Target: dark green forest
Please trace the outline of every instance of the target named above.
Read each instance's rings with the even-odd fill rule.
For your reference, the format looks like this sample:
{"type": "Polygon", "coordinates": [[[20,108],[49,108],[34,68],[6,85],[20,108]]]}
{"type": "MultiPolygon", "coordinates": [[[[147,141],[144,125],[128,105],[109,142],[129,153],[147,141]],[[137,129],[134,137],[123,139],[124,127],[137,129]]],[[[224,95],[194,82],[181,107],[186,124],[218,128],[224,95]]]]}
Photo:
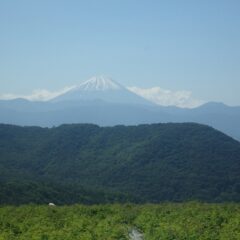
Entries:
{"type": "Polygon", "coordinates": [[[156,205],[134,205],[130,204],[120,205],[95,205],[91,206],[77,205],[57,207],[52,207],[36,205],[27,205],[18,207],[10,206],[0,207],[0,240],[24,240],[28,239],[35,240],[73,240],[77,239],[82,240],[125,240],[130,239],[129,234],[132,229],[138,229],[143,235],[145,240],[169,240],[173,239],[184,240],[240,240],[240,204],[201,204],[193,202],[181,204],[168,203],[156,205]]]}
{"type": "Polygon", "coordinates": [[[159,124],[132,126],[101,127],[89,124],[81,124],[63,125],[55,128],[23,127],[0,124],[0,204],[48,203],[53,202],[60,204],[87,203],[85,204],[118,202],[153,203],[170,201],[179,202],[197,200],[208,202],[240,202],[240,143],[220,132],[208,126],[192,123],[170,124],[159,124]]]}

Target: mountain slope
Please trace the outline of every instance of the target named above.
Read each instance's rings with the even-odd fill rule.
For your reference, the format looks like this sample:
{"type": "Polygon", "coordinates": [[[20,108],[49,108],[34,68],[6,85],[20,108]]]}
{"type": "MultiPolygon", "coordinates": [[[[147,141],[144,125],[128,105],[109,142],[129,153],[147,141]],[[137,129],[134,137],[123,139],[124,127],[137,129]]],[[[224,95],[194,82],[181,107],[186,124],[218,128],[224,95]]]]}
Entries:
{"type": "Polygon", "coordinates": [[[227,134],[236,139],[240,140],[240,107],[230,107],[220,103],[207,103],[197,108],[191,109],[185,109],[174,107],[165,107],[156,105],[137,95],[127,89],[123,86],[109,78],[103,77],[93,77],[50,101],[44,102],[33,102],[22,99],[6,100],[0,100],[0,123],[21,125],[24,126],[38,126],[47,127],[58,126],[62,124],[83,123],[90,123],[102,126],[112,126],[121,124],[128,125],[175,122],[194,122],[209,125],[227,134]]]}
{"type": "Polygon", "coordinates": [[[193,109],[183,109],[175,107],[165,107],[143,104],[111,103],[101,100],[83,100],[47,102],[32,102],[21,99],[14,99],[16,100],[0,101],[0,123],[21,125],[24,126],[37,126],[48,127],[57,126],[62,124],[81,123],[90,123],[105,126],[110,126],[122,124],[127,125],[133,125],[150,123],[183,122],[194,122],[209,125],[239,140],[240,140],[240,107],[230,107],[222,104],[214,103],[208,103],[200,107],[193,109]]]}
{"type": "Polygon", "coordinates": [[[240,107],[231,107],[221,103],[209,102],[197,108],[189,110],[185,115],[182,112],[183,120],[184,121],[189,121],[196,122],[209,125],[231,136],[240,141],[240,107]]]}
{"type": "Polygon", "coordinates": [[[0,182],[6,184],[11,180],[19,183],[23,181],[51,182],[58,185],[65,185],[82,186],[86,189],[91,188],[107,191],[119,192],[126,195],[132,195],[138,201],[145,201],[149,202],[197,200],[212,201],[240,201],[240,143],[209,127],[202,125],[190,124],[164,124],[144,125],[128,127],[121,126],[101,128],[95,125],[64,125],[56,128],[48,129],[29,127],[25,128],[7,125],[0,125],[0,163],[1,167],[0,182]]]}
{"type": "Polygon", "coordinates": [[[99,77],[93,77],[77,86],[69,91],[53,99],[52,98],[52,102],[67,101],[93,101],[98,100],[105,101],[109,103],[120,103],[135,104],[154,105],[154,104],[130,91],[118,83],[109,78],[101,76],[99,77]]]}

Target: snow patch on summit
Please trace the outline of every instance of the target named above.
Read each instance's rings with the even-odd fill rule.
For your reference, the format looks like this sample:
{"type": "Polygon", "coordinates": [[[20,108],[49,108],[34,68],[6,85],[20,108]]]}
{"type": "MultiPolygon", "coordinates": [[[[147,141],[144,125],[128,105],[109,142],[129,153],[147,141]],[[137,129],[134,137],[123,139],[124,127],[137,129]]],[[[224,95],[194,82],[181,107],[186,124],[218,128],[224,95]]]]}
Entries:
{"type": "Polygon", "coordinates": [[[101,91],[112,90],[116,90],[125,89],[121,85],[113,81],[111,78],[107,77],[99,76],[95,76],[77,86],[74,90],[92,91],[101,91]]]}

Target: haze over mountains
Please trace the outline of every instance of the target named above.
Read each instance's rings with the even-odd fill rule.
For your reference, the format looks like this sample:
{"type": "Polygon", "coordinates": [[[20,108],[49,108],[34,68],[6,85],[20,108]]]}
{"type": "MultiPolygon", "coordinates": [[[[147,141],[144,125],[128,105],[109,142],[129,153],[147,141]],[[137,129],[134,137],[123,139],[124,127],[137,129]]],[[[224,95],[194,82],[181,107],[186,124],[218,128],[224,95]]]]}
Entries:
{"type": "Polygon", "coordinates": [[[99,77],[94,77],[47,101],[31,101],[24,99],[4,100],[0,101],[0,123],[11,124],[25,126],[56,127],[52,128],[24,127],[0,124],[0,195],[1,203],[25,203],[32,202],[43,203],[52,199],[59,203],[73,203],[80,202],[89,203],[123,201],[148,202],[197,200],[210,201],[239,201],[240,197],[239,193],[240,143],[220,132],[210,127],[197,124],[202,123],[213,127],[235,138],[240,140],[240,107],[229,107],[221,103],[208,103],[193,109],[181,108],[170,106],[159,106],[136,94],[109,78],[99,77]],[[118,126],[120,125],[139,125],[137,126],[118,126]]]}
{"type": "Polygon", "coordinates": [[[240,140],[240,107],[232,107],[219,103],[209,102],[193,109],[181,108],[170,106],[160,106],[134,93],[110,78],[102,77],[94,77],[79,85],[70,89],[50,100],[45,102],[28,101],[24,99],[4,100],[0,100],[0,122],[3,123],[20,125],[25,126],[34,126],[32,125],[47,127],[56,126],[68,123],[91,123],[103,126],[124,125],[134,125],[146,123],[173,122],[195,122],[209,125],[239,140],[240,140]]]}

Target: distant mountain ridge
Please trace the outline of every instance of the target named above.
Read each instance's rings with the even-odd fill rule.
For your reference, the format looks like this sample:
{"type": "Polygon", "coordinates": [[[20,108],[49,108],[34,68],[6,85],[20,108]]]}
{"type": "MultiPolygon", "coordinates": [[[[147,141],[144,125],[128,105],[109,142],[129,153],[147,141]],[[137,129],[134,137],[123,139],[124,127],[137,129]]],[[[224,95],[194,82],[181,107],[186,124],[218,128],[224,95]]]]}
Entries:
{"type": "Polygon", "coordinates": [[[233,107],[227,106],[221,103],[216,103],[210,102],[196,108],[190,109],[179,108],[172,106],[166,107],[157,105],[130,91],[120,84],[110,78],[102,77],[94,77],[86,81],[49,101],[43,102],[34,102],[23,99],[7,100],[0,100],[0,123],[12,124],[24,126],[38,126],[47,127],[58,126],[62,124],[81,123],[90,123],[102,126],[112,126],[121,124],[126,125],[132,125],[156,123],[179,122],[194,122],[209,125],[223,132],[236,139],[240,140],[240,107],[233,107]]]}
{"type": "MultiPolygon", "coordinates": [[[[154,202],[167,201],[177,201],[198,200],[211,202],[232,201],[240,201],[240,143],[212,128],[203,125],[186,123],[176,124],[159,124],[132,126],[101,127],[89,124],[65,125],[51,129],[35,127],[20,127],[9,125],[0,125],[0,201],[13,201],[26,202],[33,201],[42,202],[53,197],[55,191],[61,203],[70,203],[86,201],[88,197],[95,197],[99,194],[100,201],[106,201],[107,198],[118,201],[154,202]],[[95,193],[90,189],[96,189],[95,193]],[[114,193],[106,197],[110,192],[114,193]],[[68,192],[71,199],[67,197],[68,192]]],[[[94,203],[94,198],[88,200],[94,203]]]]}
{"type": "Polygon", "coordinates": [[[45,127],[58,126],[62,124],[79,123],[90,123],[102,126],[112,126],[121,124],[126,125],[132,125],[156,123],[179,122],[195,122],[209,125],[229,135],[236,139],[240,140],[240,107],[229,107],[223,104],[209,103],[203,105],[197,108],[191,109],[185,109],[174,107],[164,107],[152,105],[142,104],[116,103],[110,103],[100,99],[90,100],[83,100],[39,102],[34,102],[21,99],[15,99],[17,100],[0,101],[0,123],[20,125],[23,126],[40,126],[45,127]]]}

